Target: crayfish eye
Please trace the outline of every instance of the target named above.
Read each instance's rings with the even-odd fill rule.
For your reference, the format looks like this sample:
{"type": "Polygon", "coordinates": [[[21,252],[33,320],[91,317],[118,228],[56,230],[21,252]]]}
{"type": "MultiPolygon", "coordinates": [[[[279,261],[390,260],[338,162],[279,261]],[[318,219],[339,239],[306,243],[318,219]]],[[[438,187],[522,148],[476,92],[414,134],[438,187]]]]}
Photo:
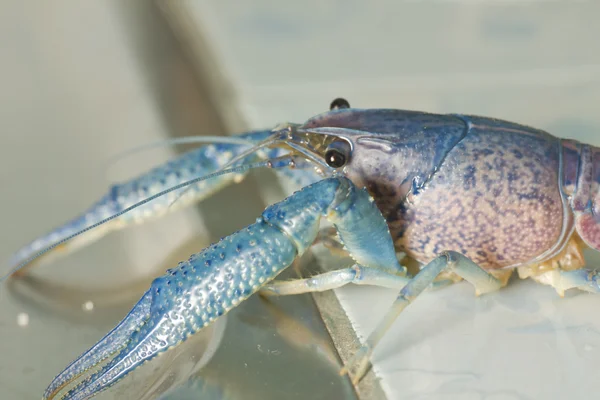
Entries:
{"type": "Polygon", "coordinates": [[[349,103],[346,99],[342,98],[336,98],[331,102],[330,106],[330,110],[345,109],[350,108],[350,104],[349,103]]]}
{"type": "Polygon", "coordinates": [[[347,164],[350,158],[351,149],[349,144],[345,141],[335,141],[328,146],[325,152],[325,161],[327,165],[333,168],[340,168],[347,164]]]}

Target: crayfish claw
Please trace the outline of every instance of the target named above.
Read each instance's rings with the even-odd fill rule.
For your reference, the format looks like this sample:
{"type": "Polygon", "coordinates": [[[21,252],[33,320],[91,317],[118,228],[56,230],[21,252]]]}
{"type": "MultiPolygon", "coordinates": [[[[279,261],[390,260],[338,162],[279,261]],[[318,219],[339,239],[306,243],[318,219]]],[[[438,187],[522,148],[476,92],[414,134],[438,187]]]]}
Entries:
{"type": "Polygon", "coordinates": [[[152,297],[149,291],[142,298],[133,308],[120,324],[119,324],[94,346],[84,353],[76,360],[69,365],[65,370],[55,377],[44,393],[43,400],[51,400],[65,387],[85,373],[118,352],[129,340],[132,334],[140,329],[146,322],[149,316],[152,297]]]}

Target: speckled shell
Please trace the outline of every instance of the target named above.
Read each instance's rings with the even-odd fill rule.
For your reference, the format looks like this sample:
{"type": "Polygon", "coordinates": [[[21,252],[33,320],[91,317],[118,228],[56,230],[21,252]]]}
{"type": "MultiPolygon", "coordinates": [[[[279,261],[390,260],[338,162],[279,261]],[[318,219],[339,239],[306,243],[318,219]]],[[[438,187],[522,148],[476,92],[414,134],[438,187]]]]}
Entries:
{"type": "MultiPolygon", "coordinates": [[[[573,219],[565,214],[571,213],[559,183],[561,141],[548,133],[521,125],[495,119],[460,115],[440,115],[409,111],[380,110],[344,110],[315,117],[306,123],[306,127],[339,127],[365,131],[365,135],[354,134],[350,139],[353,145],[352,159],[344,171],[356,185],[367,187],[387,220],[397,248],[421,263],[427,263],[446,249],[462,253],[486,269],[495,269],[525,264],[539,256],[552,256],[566,242],[573,219]]],[[[570,170],[576,169],[576,155],[569,160],[570,170]]]]}

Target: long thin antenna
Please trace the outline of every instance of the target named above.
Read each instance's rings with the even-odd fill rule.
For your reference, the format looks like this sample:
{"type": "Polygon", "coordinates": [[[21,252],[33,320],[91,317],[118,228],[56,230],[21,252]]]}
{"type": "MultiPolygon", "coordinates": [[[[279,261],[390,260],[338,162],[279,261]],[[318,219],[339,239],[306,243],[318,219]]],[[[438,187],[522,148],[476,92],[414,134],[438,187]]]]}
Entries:
{"type": "Polygon", "coordinates": [[[255,143],[251,141],[236,137],[218,136],[186,136],[188,137],[174,138],[152,142],[138,146],[132,148],[119,153],[109,158],[107,162],[108,166],[112,165],[123,159],[128,157],[134,154],[148,149],[170,145],[183,144],[229,144],[245,146],[253,146],[255,143]]]}

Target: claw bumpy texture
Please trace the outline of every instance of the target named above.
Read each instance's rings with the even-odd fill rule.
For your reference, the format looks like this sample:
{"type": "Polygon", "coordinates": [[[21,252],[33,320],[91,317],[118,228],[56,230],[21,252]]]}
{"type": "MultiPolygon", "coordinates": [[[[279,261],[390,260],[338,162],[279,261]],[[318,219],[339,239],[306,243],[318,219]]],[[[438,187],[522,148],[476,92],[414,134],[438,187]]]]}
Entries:
{"type": "Polygon", "coordinates": [[[311,185],[289,197],[285,200],[266,209],[256,223],[227,237],[192,257],[153,282],[152,286],[121,324],[89,351],[85,353],[54,380],[46,391],[45,398],[51,400],[62,387],[121,348],[120,352],[99,371],[86,378],[65,395],[65,399],[78,400],[87,398],[111,386],[140,365],[184,340],[230,310],[276,276],[310,246],[317,234],[321,218],[324,214],[337,226],[342,237],[348,240],[351,252],[355,257],[373,265],[385,265],[387,269],[401,271],[385,221],[364,190],[358,190],[345,178],[329,178],[311,185]],[[365,218],[373,220],[358,231],[354,229],[358,220],[365,218]],[[376,257],[365,255],[373,245],[379,250],[376,257]]]}

